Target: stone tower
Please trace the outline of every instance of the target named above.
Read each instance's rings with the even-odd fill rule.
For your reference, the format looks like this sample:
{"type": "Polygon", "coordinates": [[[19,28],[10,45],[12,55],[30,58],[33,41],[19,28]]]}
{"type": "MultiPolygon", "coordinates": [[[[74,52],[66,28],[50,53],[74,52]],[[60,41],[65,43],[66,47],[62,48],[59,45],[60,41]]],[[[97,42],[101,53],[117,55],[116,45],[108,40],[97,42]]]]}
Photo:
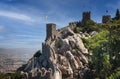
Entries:
{"type": "Polygon", "coordinates": [[[111,20],[111,16],[109,15],[104,15],[102,18],[102,23],[109,23],[111,20]]]}
{"type": "Polygon", "coordinates": [[[83,25],[89,20],[91,20],[91,12],[90,11],[88,12],[83,12],[82,17],[82,25],[83,25]]]}
{"type": "Polygon", "coordinates": [[[50,40],[55,39],[56,35],[56,24],[50,23],[48,24],[46,24],[46,42],[48,39],[52,39],[50,40]]]}

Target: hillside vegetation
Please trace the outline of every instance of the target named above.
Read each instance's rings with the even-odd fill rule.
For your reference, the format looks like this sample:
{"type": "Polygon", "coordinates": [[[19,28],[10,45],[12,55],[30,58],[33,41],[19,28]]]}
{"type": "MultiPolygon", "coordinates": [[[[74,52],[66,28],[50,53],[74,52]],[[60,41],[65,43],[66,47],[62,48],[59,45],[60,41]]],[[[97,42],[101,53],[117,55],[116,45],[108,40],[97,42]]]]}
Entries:
{"type": "MultiPolygon", "coordinates": [[[[83,28],[82,28],[81,32],[82,30],[83,32],[85,28],[88,33],[93,30],[98,31],[98,34],[95,35],[91,37],[86,38],[88,39],[83,38],[84,43],[89,51],[90,57],[90,69],[91,69],[87,74],[87,79],[120,79],[120,13],[118,17],[118,13],[115,13],[117,14],[110,23],[102,24],[104,23],[100,24],[96,24],[91,22],[93,21],[89,21],[87,25],[83,28]],[[89,27],[88,26],[93,26],[91,27],[87,28],[89,27]]],[[[77,29],[79,28],[78,26],[77,29]]],[[[118,10],[116,11],[118,12],[118,10]]]]}

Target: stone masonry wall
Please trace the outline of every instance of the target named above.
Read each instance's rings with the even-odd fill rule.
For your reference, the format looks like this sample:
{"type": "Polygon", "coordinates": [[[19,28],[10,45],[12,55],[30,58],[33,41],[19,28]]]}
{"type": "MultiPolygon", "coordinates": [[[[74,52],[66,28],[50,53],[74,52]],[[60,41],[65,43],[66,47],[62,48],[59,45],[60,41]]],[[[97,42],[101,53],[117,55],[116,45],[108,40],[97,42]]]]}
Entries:
{"type": "Polygon", "coordinates": [[[56,35],[56,24],[50,23],[48,24],[46,24],[46,42],[48,39],[52,39],[50,40],[55,39],[56,35]]]}
{"type": "Polygon", "coordinates": [[[111,16],[109,15],[104,15],[102,18],[102,23],[109,23],[111,20],[111,16]]]}
{"type": "Polygon", "coordinates": [[[84,25],[86,21],[87,22],[89,20],[91,20],[91,12],[90,11],[88,12],[83,12],[82,17],[82,25],[84,25]]]}

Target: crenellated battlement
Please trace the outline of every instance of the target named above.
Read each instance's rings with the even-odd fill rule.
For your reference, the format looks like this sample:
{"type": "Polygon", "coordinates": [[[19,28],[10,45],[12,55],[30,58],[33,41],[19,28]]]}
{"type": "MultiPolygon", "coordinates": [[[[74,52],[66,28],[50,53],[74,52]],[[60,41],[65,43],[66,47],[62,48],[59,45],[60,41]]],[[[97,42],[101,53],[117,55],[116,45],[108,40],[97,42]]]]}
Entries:
{"type": "Polygon", "coordinates": [[[110,15],[106,15],[102,16],[102,23],[108,23],[112,21],[110,20],[112,20],[110,15]]]}
{"type": "Polygon", "coordinates": [[[89,11],[87,12],[83,12],[82,17],[82,25],[83,25],[89,20],[91,20],[91,12],[89,11]]]}

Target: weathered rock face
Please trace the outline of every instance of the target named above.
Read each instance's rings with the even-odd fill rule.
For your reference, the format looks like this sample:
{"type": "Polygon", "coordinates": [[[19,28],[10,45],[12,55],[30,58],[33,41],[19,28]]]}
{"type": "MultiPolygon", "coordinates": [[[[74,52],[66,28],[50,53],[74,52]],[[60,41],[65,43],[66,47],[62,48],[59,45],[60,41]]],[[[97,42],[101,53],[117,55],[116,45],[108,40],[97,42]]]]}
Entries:
{"type": "Polygon", "coordinates": [[[83,43],[81,38],[86,35],[79,33],[81,34],[76,34],[68,27],[66,30],[68,31],[62,30],[60,31],[61,35],[62,36],[58,37],[51,41],[52,40],[47,40],[46,42],[42,44],[42,55],[38,58],[32,58],[31,61],[29,61],[25,69],[25,70],[28,74],[28,79],[84,79],[83,76],[88,64],[88,51],[85,47],[83,43]],[[62,33],[67,32],[64,34],[62,33]]]}

